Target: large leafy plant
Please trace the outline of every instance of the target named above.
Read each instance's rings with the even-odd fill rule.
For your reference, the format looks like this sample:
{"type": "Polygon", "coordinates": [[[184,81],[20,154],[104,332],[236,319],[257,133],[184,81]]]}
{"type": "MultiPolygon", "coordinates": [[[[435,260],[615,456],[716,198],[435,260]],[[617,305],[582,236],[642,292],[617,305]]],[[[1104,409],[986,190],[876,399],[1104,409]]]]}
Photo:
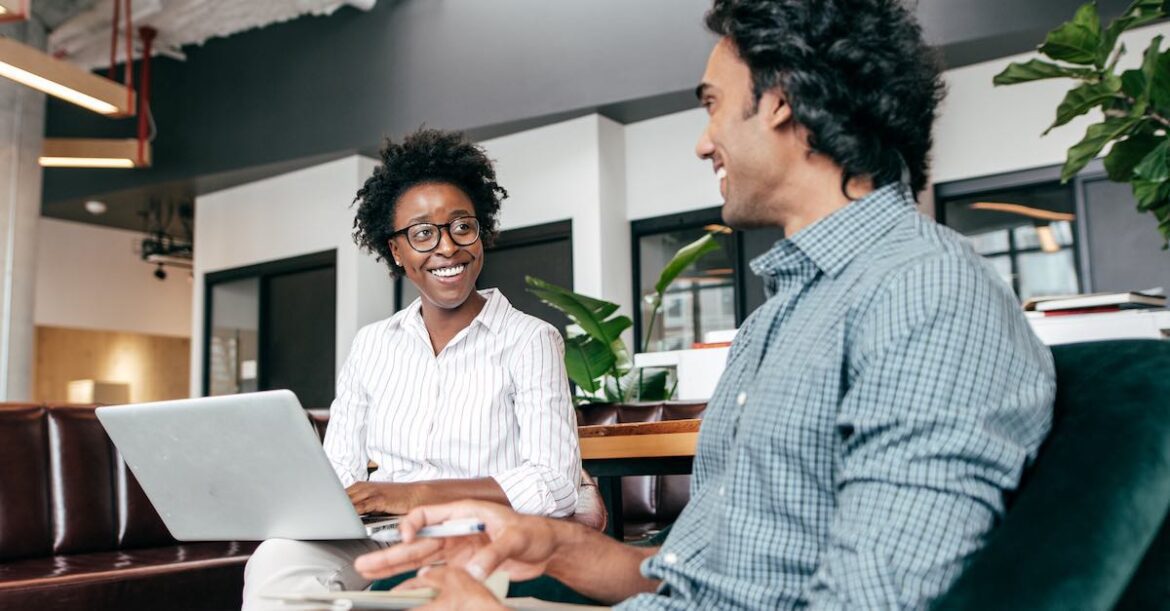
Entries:
{"type": "Polygon", "coordinates": [[[1136,0],[1124,13],[1107,27],[1103,27],[1095,2],[1080,7],[1073,19],[1049,33],[1039,52],[1053,61],[1036,59],[1012,64],[994,78],[994,85],[1008,85],[1052,78],[1071,78],[1080,82],[1065,97],[1057,109],[1055,121],[1045,133],[1095,109],[1102,110],[1103,120],[1088,127],[1085,138],[1069,149],[1062,171],[1062,182],[1070,180],[1108,145],[1113,145],[1103,162],[1110,180],[1130,184],[1139,210],[1153,213],[1164,240],[1170,243],[1170,62],[1170,49],[1161,50],[1162,36],[1156,36],[1145,50],[1141,67],[1118,72],[1116,65],[1127,49],[1118,39],[1124,31],[1170,17],[1170,0],[1136,0]]]}
{"type": "MultiPolygon", "coordinates": [[[[531,276],[526,276],[527,290],[549,305],[563,312],[575,325],[566,341],[565,359],[568,376],[577,385],[580,394],[574,398],[579,402],[601,399],[611,402],[628,402],[633,400],[654,401],[668,399],[674,390],[667,388],[667,371],[658,371],[647,374],[634,370],[630,353],[620,334],[632,326],[631,318],[618,313],[619,306],[614,303],[582,295],[531,276]]],[[[662,271],[650,298],[651,312],[643,350],[647,349],[653,323],[660,309],[666,288],[684,271],[706,254],[719,248],[714,236],[722,231],[717,229],[679,250],[662,271]]]]}

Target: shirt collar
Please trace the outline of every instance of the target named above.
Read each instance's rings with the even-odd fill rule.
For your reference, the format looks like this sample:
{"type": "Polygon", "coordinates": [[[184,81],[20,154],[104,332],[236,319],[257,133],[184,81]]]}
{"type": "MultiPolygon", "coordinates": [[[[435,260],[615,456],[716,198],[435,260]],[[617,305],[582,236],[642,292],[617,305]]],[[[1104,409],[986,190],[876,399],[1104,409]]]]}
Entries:
{"type": "MultiPolygon", "coordinates": [[[[502,293],[496,287],[478,291],[487,300],[481,310],[472,321],[470,325],[481,324],[494,334],[502,334],[504,321],[508,311],[511,307],[510,303],[502,293]]],[[[427,337],[425,328],[421,314],[421,298],[420,296],[403,309],[391,322],[406,328],[411,328],[423,333],[427,337]]]]}
{"type": "Polygon", "coordinates": [[[836,277],[855,257],[892,228],[902,215],[913,211],[913,201],[902,183],[893,183],[882,187],[808,226],[789,238],[781,239],[772,249],[750,262],[753,272],[761,276],[776,276],[794,273],[808,262],[829,276],[836,277]]]}

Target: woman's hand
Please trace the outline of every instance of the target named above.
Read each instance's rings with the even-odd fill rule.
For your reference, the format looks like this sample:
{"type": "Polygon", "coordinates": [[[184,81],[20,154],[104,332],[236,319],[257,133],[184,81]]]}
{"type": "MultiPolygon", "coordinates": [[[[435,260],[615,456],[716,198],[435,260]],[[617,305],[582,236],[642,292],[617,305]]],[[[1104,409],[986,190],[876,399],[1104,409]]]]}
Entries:
{"type": "Polygon", "coordinates": [[[358,482],[345,489],[358,514],[381,512],[391,514],[405,514],[418,504],[416,499],[418,495],[415,484],[401,483],[375,482],[358,482]]]}
{"type": "Polygon", "coordinates": [[[421,507],[412,511],[399,522],[399,530],[403,538],[403,543],[359,557],[353,565],[363,576],[373,579],[390,576],[439,562],[458,568],[480,581],[498,569],[503,569],[514,582],[531,579],[544,573],[547,565],[558,549],[560,530],[579,526],[544,518],[519,514],[498,504],[476,501],[462,501],[443,505],[421,507]],[[415,535],[423,527],[455,519],[477,519],[485,524],[484,535],[444,538],[419,538],[415,535]]]}

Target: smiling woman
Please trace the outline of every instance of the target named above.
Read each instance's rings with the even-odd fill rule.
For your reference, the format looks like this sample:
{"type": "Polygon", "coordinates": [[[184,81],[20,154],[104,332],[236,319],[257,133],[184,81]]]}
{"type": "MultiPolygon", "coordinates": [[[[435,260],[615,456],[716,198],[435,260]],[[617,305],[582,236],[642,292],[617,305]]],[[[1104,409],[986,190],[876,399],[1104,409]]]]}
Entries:
{"type": "MultiPolygon", "coordinates": [[[[495,234],[500,203],[507,192],[495,182],[495,171],[483,150],[456,134],[423,129],[399,143],[387,142],[381,153],[382,163],[358,192],[354,239],[386,263],[392,275],[407,277],[421,296],[396,314],[360,330],[339,376],[324,448],[358,513],[402,514],[417,506],[461,499],[489,500],[525,513],[561,517],[574,513],[581,469],[576,426],[564,364],[564,342],[555,327],[515,309],[498,290],[476,291],[475,285],[485,263],[484,250],[495,234]],[[366,471],[371,461],[379,466],[372,474],[366,471]]],[[[306,593],[363,588],[369,584],[351,568],[354,557],[384,545],[373,541],[307,542],[276,540],[264,542],[247,563],[244,609],[265,609],[264,593],[306,593]]]]}

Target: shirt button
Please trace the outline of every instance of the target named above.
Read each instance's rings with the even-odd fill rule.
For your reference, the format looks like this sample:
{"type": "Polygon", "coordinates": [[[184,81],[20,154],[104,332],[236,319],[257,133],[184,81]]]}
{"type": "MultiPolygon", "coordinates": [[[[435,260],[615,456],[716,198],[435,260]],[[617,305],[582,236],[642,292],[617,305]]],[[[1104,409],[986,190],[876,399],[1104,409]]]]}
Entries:
{"type": "Polygon", "coordinates": [[[677,563],[678,559],[678,555],[672,552],[667,552],[669,553],[664,554],[663,559],[664,563],[668,565],[673,565],[677,563]]]}
{"type": "Polygon", "coordinates": [[[747,400],[747,396],[746,392],[740,392],[737,397],[736,400],[737,405],[741,406],[745,405],[747,400]]]}
{"type": "Polygon", "coordinates": [[[725,496],[725,488],[724,486],[720,486],[718,493],[721,497],[725,496]]]}

